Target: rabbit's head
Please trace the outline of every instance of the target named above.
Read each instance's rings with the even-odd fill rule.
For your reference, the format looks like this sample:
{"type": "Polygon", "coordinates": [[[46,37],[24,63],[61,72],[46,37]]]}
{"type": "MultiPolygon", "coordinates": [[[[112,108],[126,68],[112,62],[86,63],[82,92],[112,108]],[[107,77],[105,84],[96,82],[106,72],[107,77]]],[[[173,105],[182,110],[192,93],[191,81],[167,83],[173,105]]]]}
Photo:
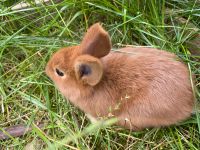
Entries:
{"type": "Polygon", "coordinates": [[[103,57],[109,53],[111,48],[111,43],[110,38],[107,32],[103,29],[99,23],[96,23],[89,28],[84,37],[80,45],[64,48],[61,49],[54,54],[49,61],[46,67],[46,73],[53,81],[60,90],[65,96],[70,97],[65,91],[71,88],[70,93],[74,91],[75,92],[77,88],[83,87],[85,88],[86,86],[91,87],[97,85],[100,81],[102,77],[103,73],[103,66],[100,58],[103,57]]]}

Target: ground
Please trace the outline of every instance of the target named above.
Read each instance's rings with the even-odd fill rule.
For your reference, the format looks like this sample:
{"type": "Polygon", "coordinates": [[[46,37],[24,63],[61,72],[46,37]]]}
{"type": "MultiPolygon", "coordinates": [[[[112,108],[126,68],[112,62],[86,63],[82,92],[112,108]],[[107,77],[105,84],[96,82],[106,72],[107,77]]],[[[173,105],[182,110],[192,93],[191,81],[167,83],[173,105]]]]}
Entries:
{"type": "Polygon", "coordinates": [[[36,144],[38,149],[109,149],[179,149],[200,149],[200,109],[198,105],[200,98],[200,45],[199,41],[200,37],[200,0],[153,0],[149,1],[141,0],[89,0],[91,1],[83,0],[78,1],[72,0],[51,0],[45,4],[40,4],[36,5],[32,2],[29,7],[15,9],[11,8],[19,1],[15,0],[5,0],[0,2],[0,93],[0,130],[13,125],[24,124],[33,128],[33,130],[25,135],[7,140],[0,140],[0,149],[22,149],[25,147],[30,150],[36,144]],[[177,125],[169,127],[148,129],[138,132],[131,132],[116,126],[109,126],[113,121],[91,125],[85,115],[67,101],[63,97],[44,73],[44,68],[50,56],[61,47],[75,45],[80,42],[83,35],[87,28],[95,22],[101,22],[111,36],[113,48],[122,47],[126,45],[154,47],[175,53],[185,62],[191,73],[191,80],[193,73],[196,77],[195,82],[193,85],[195,94],[197,100],[193,115],[187,120],[177,125]],[[44,127],[40,129],[36,127],[36,123],[44,122],[44,127]]]}

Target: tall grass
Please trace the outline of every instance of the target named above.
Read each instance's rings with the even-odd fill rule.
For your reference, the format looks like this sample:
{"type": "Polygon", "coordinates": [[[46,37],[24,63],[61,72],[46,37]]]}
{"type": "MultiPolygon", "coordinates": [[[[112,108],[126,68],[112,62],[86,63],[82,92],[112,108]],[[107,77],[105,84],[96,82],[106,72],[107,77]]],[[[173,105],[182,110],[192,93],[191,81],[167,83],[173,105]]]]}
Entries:
{"type": "Polygon", "coordinates": [[[34,130],[23,136],[0,141],[0,149],[22,149],[28,144],[37,145],[37,149],[141,149],[200,149],[200,122],[199,113],[200,109],[197,105],[195,113],[190,119],[172,127],[148,129],[138,132],[131,132],[116,126],[108,127],[113,122],[98,123],[92,126],[84,114],[64,99],[44,73],[44,68],[51,54],[61,47],[75,45],[80,42],[83,34],[90,25],[96,22],[101,22],[111,35],[112,41],[115,49],[124,45],[146,46],[158,48],[175,53],[187,64],[191,73],[196,75],[196,81],[194,85],[195,93],[198,101],[200,98],[200,64],[199,45],[194,42],[194,38],[198,37],[200,33],[200,2],[197,0],[134,0],[79,0],[63,0],[58,2],[51,0],[49,3],[37,5],[30,1],[31,6],[26,8],[15,10],[10,10],[14,5],[21,1],[9,0],[5,0],[0,3],[0,93],[0,129],[17,124],[24,124],[28,126],[32,126],[34,130]],[[37,128],[36,124],[43,121],[45,125],[44,129],[37,128]],[[196,50],[195,55],[188,43],[192,43],[196,50]]]}

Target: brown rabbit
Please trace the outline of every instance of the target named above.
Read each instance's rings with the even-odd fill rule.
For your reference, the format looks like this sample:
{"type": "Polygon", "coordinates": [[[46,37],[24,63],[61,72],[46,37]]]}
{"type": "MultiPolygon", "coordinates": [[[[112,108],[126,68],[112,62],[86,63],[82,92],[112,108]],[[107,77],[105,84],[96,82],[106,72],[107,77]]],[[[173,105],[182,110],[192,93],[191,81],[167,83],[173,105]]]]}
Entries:
{"type": "Polygon", "coordinates": [[[118,52],[111,51],[111,42],[108,34],[98,22],[89,28],[80,45],[71,47],[63,48],[54,54],[46,66],[46,73],[53,81],[62,94],[76,106],[86,113],[91,118],[96,119],[104,117],[114,117],[118,118],[117,124],[130,129],[137,130],[147,127],[156,127],[174,124],[189,117],[192,111],[194,100],[188,69],[182,62],[178,61],[178,59],[174,54],[167,52],[151,48],[123,48],[118,50],[118,52]]]}

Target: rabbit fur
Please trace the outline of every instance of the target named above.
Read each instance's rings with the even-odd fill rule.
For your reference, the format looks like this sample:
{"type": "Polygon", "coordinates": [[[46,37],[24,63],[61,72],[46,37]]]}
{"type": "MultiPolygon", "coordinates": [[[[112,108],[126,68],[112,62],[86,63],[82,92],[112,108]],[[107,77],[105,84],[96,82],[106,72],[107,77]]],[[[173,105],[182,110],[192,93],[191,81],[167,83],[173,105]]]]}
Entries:
{"type": "Polygon", "coordinates": [[[194,100],[189,72],[186,66],[172,53],[152,48],[135,48],[127,47],[120,49],[116,52],[111,50],[111,41],[108,34],[98,22],[89,28],[84,37],[80,45],[63,48],[57,51],[50,59],[46,67],[46,73],[53,81],[59,90],[69,101],[87,114],[88,114],[89,118],[96,119],[115,117],[118,118],[117,125],[133,130],[140,130],[147,127],[156,127],[172,125],[184,120],[190,116],[194,105],[194,100]]]}

